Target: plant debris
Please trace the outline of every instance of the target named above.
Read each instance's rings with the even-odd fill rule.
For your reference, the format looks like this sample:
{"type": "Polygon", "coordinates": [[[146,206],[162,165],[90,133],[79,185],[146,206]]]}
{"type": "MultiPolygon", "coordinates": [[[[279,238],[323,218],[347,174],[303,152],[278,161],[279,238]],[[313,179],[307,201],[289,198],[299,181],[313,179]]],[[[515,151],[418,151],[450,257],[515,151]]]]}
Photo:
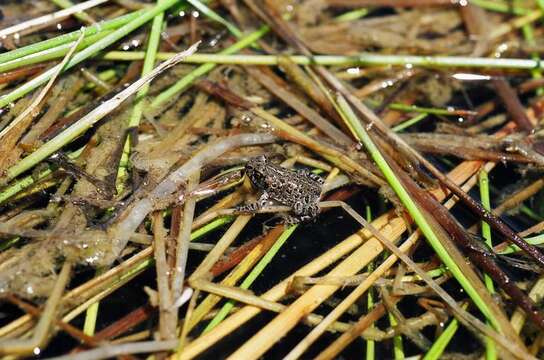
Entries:
{"type": "Polygon", "coordinates": [[[543,267],[544,187],[542,44],[542,3],[529,1],[360,0],[118,1],[91,0],[80,2],[39,0],[3,4],[0,32],[0,355],[65,359],[133,358],[137,353],[172,359],[381,358],[500,358],[535,359],[544,357],[543,267]],[[264,156],[274,176],[249,171],[247,165],[264,156]],[[309,202],[313,210],[300,222],[289,221],[309,202]],[[294,188],[310,185],[311,192],[294,199],[294,188]]]}

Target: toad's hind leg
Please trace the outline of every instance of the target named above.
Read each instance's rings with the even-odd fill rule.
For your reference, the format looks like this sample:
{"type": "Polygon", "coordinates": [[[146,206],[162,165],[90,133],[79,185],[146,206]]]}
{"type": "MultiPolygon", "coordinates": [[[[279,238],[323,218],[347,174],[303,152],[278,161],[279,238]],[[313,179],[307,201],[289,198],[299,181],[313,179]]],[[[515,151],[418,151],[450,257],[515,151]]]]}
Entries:
{"type": "Polygon", "coordinates": [[[307,177],[316,182],[320,185],[323,185],[325,180],[323,178],[316,174],[306,169],[303,169],[299,170],[295,170],[297,171],[299,175],[307,177]]]}

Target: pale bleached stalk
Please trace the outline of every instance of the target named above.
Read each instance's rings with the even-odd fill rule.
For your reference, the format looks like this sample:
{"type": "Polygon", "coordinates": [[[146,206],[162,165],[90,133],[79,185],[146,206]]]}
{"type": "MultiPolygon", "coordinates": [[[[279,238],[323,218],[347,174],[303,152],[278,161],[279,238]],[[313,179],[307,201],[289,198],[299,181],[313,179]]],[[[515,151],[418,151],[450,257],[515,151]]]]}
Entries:
{"type": "Polygon", "coordinates": [[[174,314],[172,310],[172,297],[169,285],[169,268],[167,263],[165,239],[167,235],[164,227],[162,214],[159,210],[151,215],[153,221],[154,251],[158,294],[159,300],[159,331],[161,340],[170,340],[175,338],[175,334],[177,318],[177,312],[174,314]]]}
{"type": "Polygon", "coordinates": [[[66,294],[64,301],[72,303],[78,303],[78,299],[84,298],[89,293],[96,293],[109,285],[103,285],[106,284],[113,279],[120,279],[125,275],[129,273],[130,269],[135,267],[138,264],[144,262],[152,256],[153,252],[152,247],[147,247],[119,264],[100,275],[91,279],[83,284],[75,288],[66,294]]]}
{"type": "MultiPolygon", "coordinates": [[[[122,273],[120,277],[108,279],[108,282],[104,284],[101,288],[106,288],[98,293],[93,288],[87,293],[84,294],[85,301],[73,308],[68,312],[64,316],[62,320],[65,322],[70,322],[89,308],[93,304],[102,300],[127,283],[153,264],[150,256],[134,266],[129,268],[126,272],[122,273]]],[[[149,254],[151,255],[153,249],[147,248],[150,250],[149,254]]],[[[63,298],[63,302],[67,302],[67,298],[63,298]]],[[[81,302],[81,299],[77,300],[81,302]]],[[[142,251],[143,252],[147,250],[148,249],[142,251]]]]}
{"type": "MultiPolygon", "coordinates": [[[[95,24],[96,20],[91,16],[87,13],[83,11],[81,11],[77,13],[73,16],[83,22],[90,24],[95,24]]],[[[69,0],[50,0],[58,6],[64,9],[70,8],[74,6],[73,2],[69,0]]]]}
{"type": "MultiPolygon", "coordinates": [[[[362,225],[385,247],[405,263],[423,279],[449,306],[460,320],[492,338],[506,350],[511,352],[515,356],[522,357],[531,356],[517,344],[505,337],[500,335],[472,315],[461,309],[452,297],[445,291],[414,262],[395,246],[393,242],[389,240],[387,235],[379,231],[371,224],[367,222],[347,204],[337,201],[322,202],[321,206],[332,207],[340,206],[362,225]]],[[[314,286],[288,308],[260,330],[227,358],[232,360],[241,358],[246,359],[256,359],[265,353],[277,340],[270,339],[279,339],[288,331],[297,324],[300,319],[308,312],[313,310],[320,303],[316,301],[309,305],[302,299],[310,294],[315,298],[324,299],[332,294],[337,287],[327,286],[314,286]]],[[[350,263],[350,267],[342,268],[342,272],[348,270],[350,275],[356,273],[350,263]]],[[[331,272],[335,276],[340,276],[340,265],[331,272]]],[[[347,258],[351,259],[358,251],[347,258]]]]}
{"type": "MultiPolygon", "coordinates": [[[[391,255],[383,262],[362,282],[327,315],[316,327],[285,356],[284,360],[291,360],[298,359],[329,327],[335,321],[356,301],[381,277],[395,264],[398,259],[395,255],[391,255]]],[[[420,232],[416,230],[398,249],[406,254],[420,237],[420,232]]]]}
{"type": "Polygon", "coordinates": [[[268,310],[276,312],[281,312],[285,307],[285,305],[270,301],[254,295],[251,291],[238,288],[239,287],[227,286],[222,284],[218,284],[202,279],[197,279],[191,283],[194,287],[202,291],[207,292],[226,298],[268,310]]]}
{"type": "MultiPolygon", "coordinates": [[[[258,260],[262,258],[264,253],[265,244],[266,243],[272,246],[270,240],[274,240],[276,242],[280,233],[271,231],[263,238],[261,243],[256,246],[245,256],[243,260],[238,263],[236,267],[229,272],[220,282],[220,286],[233,286],[257,264],[258,260]]],[[[203,300],[200,303],[193,313],[193,315],[187,324],[187,328],[189,331],[201,321],[222,299],[220,296],[210,294],[203,300]]],[[[203,272],[198,278],[192,277],[190,281],[191,286],[195,286],[193,281],[199,281],[202,279],[208,279],[211,274],[207,271],[203,272]]],[[[212,326],[210,322],[204,330],[206,333],[212,326]]],[[[214,265],[210,261],[209,264],[214,265]]],[[[245,286],[243,282],[241,286],[245,286]]]]}
{"type": "MultiPolygon", "coordinates": [[[[458,317],[465,323],[469,324],[479,331],[491,337],[505,349],[513,349],[513,353],[518,354],[522,357],[527,355],[519,345],[502,336],[465,311],[424,271],[408,257],[404,253],[405,249],[399,249],[376,230],[373,226],[369,224],[350,207],[345,203],[337,201],[320,202],[320,207],[335,207],[340,206],[359,222],[366,225],[374,235],[395,255],[390,257],[345,299],[300,343],[287,355],[286,359],[295,360],[345,311],[380,277],[400,258],[444,300],[458,317]]],[[[232,355],[233,359],[240,356],[244,358],[254,358],[265,351],[267,345],[247,343],[246,352],[239,350],[232,355]]],[[[212,291],[209,284],[204,284],[200,282],[194,282],[199,289],[216,293],[222,291],[217,288],[212,291]]],[[[274,206],[261,209],[265,212],[285,211],[290,208],[283,206],[274,206]]],[[[405,243],[408,249],[412,246],[420,234],[416,232],[405,243]]],[[[253,305],[267,308],[265,302],[253,305]]],[[[265,327],[259,334],[269,334],[265,327]]],[[[232,293],[230,297],[237,298],[232,293]]],[[[452,200],[447,204],[452,205],[452,200]]]]}
{"type": "Polygon", "coordinates": [[[89,1],[78,4],[72,7],[26,21],[9,27],[4,29],[0,30],[0,39],[3,39],[10,35],[12,35],[22,31],[27,31],[32,28],[54,23],[59,21],[71,15],[96,6],[106,2],[109,0],[89,0],[89,1]]]}
{"type": "Polygon", "coordinates": [[[327,201],[322,203],[323,206],[332,207],[340,206],[362,225],[370,230],[374,236],[380,240],[385,247],[400,259],[424,281],[448,306],[458,319],[466,325],[472,326],[474,330],[477,330],[491,338],[506,351],[510,352],[512,356],[522,359],[529,359],[533,357],[519,344],[494,330],[458,305],[456,301],[444,290],[418,265],[409,257],[401,251],[389,240],[347,204],[339,201],[327,201]]]}
{"type": "MultiPolygon", "coordinates": [[[[373,238],[367,239],[370,235],[368,231],[362,230],[350,236],[330,250],[300,269],[261,296],[265,299],[276,301],[285,295],[291,280],[296,276],[310,276],[330,266],[353,250],[359,247],[354,253],[345,259],[325,276],[348,276],[356,273],[384,250],[378,240],[373,238]]],[[[260,313],[261,309],[251,306],[245,306],[215,327],[212,331],[202,335],[184,347],[179,359],[192,359],[254,317],[260,313]]],[[[392,239],[406,231],[406,224],[402,219],[395,217],[391,211],[379,217],[371,223],[378,229],[383,227],[384,236],[392,239]]],[[[458,184],[463,184],[480,169],[482,162],[478,161],[465,161],[448,174],[449,178],[458,184]]],[[[302,317],[306,311],[302,311],[317,299],[323,299],[340,287],[328,286],[315,287],[321,291],[303,295],[309,301],[301,307],[302,317]]],[[[432,192],[436,198],[440,200],[444,199],[448,193],[444,193],[440,188],[432,192]]],[[[294,314],[294,321],[297,322],[298,315],[294,314]]]]}
{"type": "MultiPolygon", "coordinates": [[[[314,360],[334,360],[343,350],[365,330],[371,325],[380,319],[385,314],[387,310],[383,301],[374,306],[368,313],[361,315],[355,323],[351,325],[349,329],[338,337],[328,346],[315,357],[314,360]]],[[[394,345],[395,359],[405,359],[404,352],[401,346],[394,345]]],[[[398,325],[395,319],[395,323],[391,322],[392,327],[398,325]]],[[[391,299],[391,302],[397,301],[400,297],[395,297],[395,300],[391,299]]]]}
{"type": "Polygon", "coordinates": [[[39,105],[43,100],[53,85],[57,78],[64,69],[66,65],[81,42],[84,38],[84,34],[82,33],[79,38],[75,41],[66,55],[60,64],[57,69],[48,82],[38,95],[26,109],[20,114],[7,126],[0,132],[0,140],[9,133],[9,131],[21,122],[25,120],[29,116],[33,118],[38,115],[39,111],[37,109],[39,105]]]}
{"type": "MultiPolygon", "coordinates": [[[[249,305],[261,308],[261,309],[271,311],[278,313],[284,310],[287,306],[278,302],[263,299],[263,298],[255,295],[248,290],[244,290],[237,287],[233,287],[215,283],[208,281],[199,279],[194,284],[199,291],[205,291],[220,297],[226,298],[249,305]]],[[[374,329],[363,334],[364,337],[381,340],[392,337],[393,334],[389,335],[386,331],[382,331],[374,329]]],[[[338,322],[334,322],[326,329],[332,332],[341,331],[341,332],[346,331],[349,327],[348,323],[338,322]]],[[[323,320],[323,316],[312,313],[307,316],[305,321],[313,325],[319,325],[323,320]]]]}
{"type": "Polygon", "coordinates": [[[114,246],[114,250],[111,258],[112,262],[124,247],[134,232],[150,211],[152,211],[155,202],[171,195],[183,186],[191,175],[200,170],[202,167],[226,152],[239,147],[255,145],[260,145],[273,142],[276,138],[270,134],[258,133],[253,134],[240,134],[217,140],[207,145],[195,154],[186,162],[180,167],[173,172],[145,197],[138,200],[122,214],[120,216],[121,220],[110,229],[109,233],[114,246]]]}
{"type": "Polygon", "coordinates": [[[205,259],[200,264],[197,268],[191,275],[189,281],[203,277],[206,278],[208,273],[211,268],[224,253],[229,246],[234,242],[239,234],[244,228],[252,217],[251,215],[243,215],[238,217],[216,244],[213,250],[209,252],[205,259]]]}
{"type": "MultiPolygon", "coordinates": [[[[179,353],[179,349],[185,345],[188,332],[189,332],[188,323],[192,316],[194,310],[196,306],[196,302],[200,294],[200,290],[195,289],[192,293],[187,309],[180,333],[179,346],[175,354],[179,353]]],[[[178,358],[174,355],[176,360],[178,358]]]]}
{"type": "MultiPolygon", "coordinates": [[[[341,286],[323,285],[317,285],[312,287],[281,313],[276,316],[273,320],[266,325],[253,337],[238,349],[235,353],[231,354],[230,358],[237,358],[252,359],[257,357],[265,351],[288,331],[298,324],[301,319],[311,312],[322,302],[334,293],[341,286]],[[266,333],[266,342],[261,341],[266,333]],[[254,342],[257,338],[258,343],[254,342]]],[[[371,238],[371,234],[366,230],[360,235],[362,239],[367,239],[363,244],[346,258],[334,267],[326,276],[352,276],[358,272],[383,251],[381,244],[377,239],[371,238]]],[[[398,240],[406,228],[403,220],[399,218],[395,218],[388,222],[382,230],[387,237],[393,239],[398,240]]]]}
{"type": "Polygon", "coordinates": [[[85,351],[73,354],[50,358],[49,360],[94,360],[111,358],[125,354],[148,353],[170,350],[174,348],[178,345],[178,340],[169,340],[165,341],[151,341],[127,343],[118,345],[105,345],[92,350],[85,351]]]}
{"type": "MultiPolygon", "coordinates": [[[[176,243],[176,260],[172,282],[172,287],[171,285],[173,302],[176,302],[181,295],[185,275],[191,232],[191,225],[193,221],[196,202],[196,197],[190,197],[185,203],[183,213],[183,219],[180,226],[176,243]]],[[[188,185],[186,191],[191,192],[198,184],[200,176],[199,170],[188,178],[188,185]]]]}
{"type": "Polygon", "coordinates": [[[517,28],[520,28],[526,25],[536,21],[542,17],[542,10],[537,10],[529,13],[523,16],[514,18],[512,21],[505,23],[493,28],[490,33],[489,36],[490,39],[496,39],[511,32],[512,31],[517,28]]]}
{"type": "MultiPolygon", "coordinates": [[[[331,249],[297,271],[261,296],[265,300],[276,301],[287,293],[291,282],[295,276],[309,276],[317,273],[330,266],[362,244],[364,240],[362,236],[358,234],[349,237],[331,249]]],[[[211,331],[201,336],[190,343],[183,350],[180,359],[187,359],[192,358],[208,347],[233,331],[239,326],[258,314],[261,310],[255,307],[244,307],[239,311],[234,313],[229,318],[218,325],[211,331]]],[[[387,216],[383,216],[379,222],[380,227],[384,225],[388,222],[387,216]]]]}

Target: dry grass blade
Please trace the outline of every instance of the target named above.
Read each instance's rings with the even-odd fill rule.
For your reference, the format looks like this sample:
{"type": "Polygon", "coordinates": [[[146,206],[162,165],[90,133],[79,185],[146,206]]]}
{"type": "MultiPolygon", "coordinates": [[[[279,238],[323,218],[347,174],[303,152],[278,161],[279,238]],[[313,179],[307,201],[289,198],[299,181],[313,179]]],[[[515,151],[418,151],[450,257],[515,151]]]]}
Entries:
{"type": "Polygon", "coordinates": [[[85,2],[75,5],[67,9],[65,9],[24,22],[22,22],[16,25],[0,30],[0,38],[4,39],[8,36],[22,32],[26,33],[54,23],[71,15],[107,2],[109,0],[90,0],[85,2]]]}
{"type": "MultiPolygon", "coordinates": [[[[370,288],[375,281],[384,275],[386,271],[390,269],[398,259],[395,255],[391,255],[359,285],[332,311],[300,342],[293,348],[285,358],[286,359],[293,360],[299,358],[324,332],[332,322],[337,320],[346,310],[370,288]]],[[[399,248],[399,250],[405,253],[409,251],[412,246],[418,241],[420,235],[419,232],[414,232],[399,248]]]]}
{"type": "MultiPolygon", "coordinates": [[[[390,251],[403,261],[423,279],[448,305],[459,319],[490,337],[503,347],[504,351],[509,351],[511,355],[520,358],[532,358],[521,346],[502,335],[497,333],[478,319],[461,308],[451,296],[439,286],[414,262],[400,250],[378,230],[372,225],[365,220],[350,207],[342,202],[323,202],[321,206],[328,207],[341,207],[353,217],[358,222],[371,232],[373,236],[377,239],[390,251]]],[[[293,319],[300,319],[300,316],[318,305],[313,303],[308,309],[308,304],[300,298],[287,309],[268,324],[230,356],[229,359],[243,358],[246,359],[256,359],[274,344],[270,340],[270,335],[273,334],[275,338],[279,338],[282,333],[294,326],[293,319]]],[[[305,295],[309,294],[313,290],[309,290],[305,295]]],[[[366,324],[366,320],[363,320],[363,324],[366,324]]],[[[346,337],[350,335],[345,334],[346,337]]]]}
{"type": "Polygon", "coordinates": [[[152,80],[164,71],[182,61],[184,57],[195,52],[198,47],[198,42],[189,48],[157,66],[154,70],[135,82],[106,102],[102,104],[51,140],[45,144],[39,149],[25,158],[7,171],[4,181],[9,181],[58,150],[81,134],[105,116],[119,107],[121,103],[134,94],[141,88],[152,80]]]}
{"type": "Polygon", "coordinates": [[[20,137],[20,135],[24,133],[38,114],[48,93],[60,74],[63,70],[77,48],[79,44],[83,39],[83,35],[81,35],[71,48],[62,61],[58,69],[44,87],[34,98],[31,104],[22,111],[10,124],[0,131],[0,153],[4,154],[0,162],[0,172],[5,170],[7,166],[14,161],[14,158],[17,154],[17,152],[12,152],[13,148],[20,137]]]}
{"type": "Polygon", "coordinates": [[[150,353],[164,351],[174,349],[178,344],[178,340],[170,340],[166,341],[147,341],[121,344],[117,345],[105,345],[99,348],[74,354],[50,358],[52,360],[98,360],[127,354],[150,353]]]}
{"type": "Polygon", "coordinates": [[[2,140],[10,131],[13,128],[28,117],[32,120],[38,113],[37,108],[46,96],[49,91],[55,82],[69,60],[72,56],[80,42],[84,39],[83,33],[69,50],[69,51],[60,64],[58,69],[45,86],[38,94],[33,100],[31,104],[20,114],[6,127],[0,132],[0,140],[2,140]]]}
{"type": "Polygon", "coordinates": [[[41,352],[41,348],[44,344],[49,334],[49,331],[58,308],[64,290],[69,280],[72,265],[66,262],[63,266],[58,279],[41,315],[40,319],[34,329],[32,337],[28,339],[7,339],[0,341],[0,353],[7,354],[29,354],[33,353],[37,355],[41,352]]]}
{"type": "MultiPolygon", "coordinates": [[[[180,225],[179,232],[176,243],[176,258],[173,277],[171,285],[172,291],[172,301],[176,302],[181,295],[186,272],[186,268],[188,257],[189,245],[192,225],[196,203],[196,199],[192,198],[185,203],[183,214],[183,219],[180,225]]],[[[192,191],[198,184],[200,173],[196,171],[189,179],[187,189],[188,192],[192,191]]]]}
{"type": "Polygon", "coordinates": [[[533,325],[544,326],[540,305],[544,284],[538,265],[544,258],[538,249],[544,244],[544,208],[542,200],[544,84],[541,65],[544,0],[536,2],[416,0],[301,0],[288,5],[270,0],[218,1],[153,0],[151,5],[129,0],[40,0],[3,3],[0,16],[1,67],[0,82],[0,217],[0,350],[7,358],[33,355],[38,358],[85,359],[150,357],[175,360],[201,358],[257,359],[416,358],[435,360],[442,358],[535,359],[544,356],[544,334],[533,325]]]}
{"type": "MultiPolygon", "coordinates": [[[[286,279],[262,295],[264,299],[276,301],[286,294],[291,280],[294,276],[308,276],[319,272],[350,252],[354,251],[351,255],[326,275],[329,276],[348,276],[352,275],[381,253],[384,249],[378,240],[370,237],[370,233],[364,230],[351,236],[307,265],[296,271],[286,279]]],[[[258,314],[260,310],[253,307],[244,307],[220,324],[211,332],[204,334],[187,345],[181,354],[181,359],[191,359],[221,339],[258,314]]],[[[292,326],[315,306],[326,298],[330,293],[339,288],[329,286],[315,286],[299,298],[301,308],[297,309],[288,308],[290,314],[283,313],[286,319],[281,326],[292,326]]],[[[383,235],[389,238],[396,238],[406,230],[406,224],[403,219],[396,217],[391,213],[386,213],[372,222],[373,226],[381,231],[383,235]]],[[[483,163],[474,161],[463,163],[448,175],[452,180],[458,183],[464,183],[474,175],[483,163]]],[[[434,194],[439,199],[443,199],[447,194],[438,189],[434,194]]]]}

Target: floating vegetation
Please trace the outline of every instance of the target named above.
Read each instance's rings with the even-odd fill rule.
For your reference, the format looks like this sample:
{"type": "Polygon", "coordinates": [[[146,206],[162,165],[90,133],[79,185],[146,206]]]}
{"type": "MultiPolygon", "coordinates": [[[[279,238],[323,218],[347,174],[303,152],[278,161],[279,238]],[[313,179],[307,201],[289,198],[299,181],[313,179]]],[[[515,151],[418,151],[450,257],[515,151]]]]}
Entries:
{"type": "Polygon", "coordinates": [[[544,1],[359,0],[241,1],[43,0],[14,2],[1,6],[0,26],[0,352],[3,356],[72,359],[132,358],[142,356],[177,359],[420,358],[424,359],[497,358],[535,359],[544,357],[544,277],[543,133],[542,22],[544,1]]]}

